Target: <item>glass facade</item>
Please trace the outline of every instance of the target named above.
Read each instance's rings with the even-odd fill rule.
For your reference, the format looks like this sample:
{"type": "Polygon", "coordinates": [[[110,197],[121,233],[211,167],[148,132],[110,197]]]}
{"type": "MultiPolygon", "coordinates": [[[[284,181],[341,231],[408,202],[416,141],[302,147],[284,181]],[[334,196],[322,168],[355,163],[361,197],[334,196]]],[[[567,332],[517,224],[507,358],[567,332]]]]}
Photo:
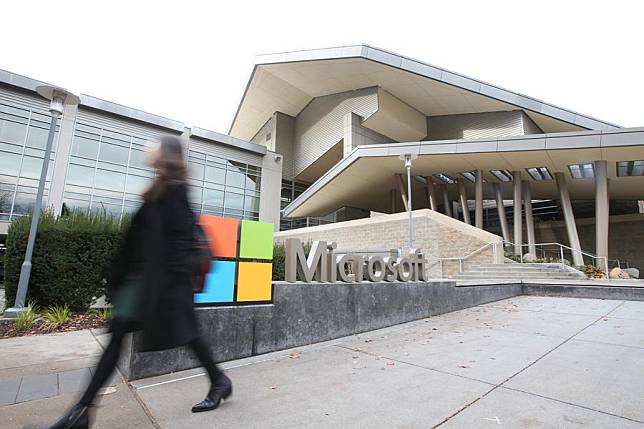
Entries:
{"type": "Polygon", "coordinates": [[[196,212],[245,219],[259,220],[259,212],[261,177],[261,168],[259,167],[230,160],[194,150],[190,150],[188,158],[190,194],[190,200],[196,212]]]}
{"type": "MultiPolygon", "coordinates": [[[[141,195],[154,177],[154,171],[145,165],[146,146],[149,139],[77,121],[74,133],[66,179],[64,198],[65,206],[70,209],[88,210],[92,212],[105,212],[117,216],[133,212],[141,203],[141,195]]],[[[189,196],[191,204],[196,212],[247,219],[259,219],[261,168],[229,160],[189,149],[188,159],[189,177],[189,196]]]]}
{"type": "MultiPolygon", "coordinates": [[[[336,221],[335,212],[323,217],[310,217],[288,218],[281,217],[280,222],[280,229],[281,231],[306,227],[333,223],[336,221]]],[[[280,210],[282,210],[309,187],[309,185],[289,180],[282,180],[280,210]]]]}
{"type": "MultiPolygon", "coordinates": [[[[0,220],[9,221],[15,218],[30,213],[33,209],[40,177],[51,117],[46,111],[37,110],[15,105],[0,103],[0,220]]],[[[51,179],[53,172],[53,163],[56,151],[59,125],[57,125],[57,133],[54,140],[44,195],[43,206],[47,206],[47,198],[51,179]]]]}

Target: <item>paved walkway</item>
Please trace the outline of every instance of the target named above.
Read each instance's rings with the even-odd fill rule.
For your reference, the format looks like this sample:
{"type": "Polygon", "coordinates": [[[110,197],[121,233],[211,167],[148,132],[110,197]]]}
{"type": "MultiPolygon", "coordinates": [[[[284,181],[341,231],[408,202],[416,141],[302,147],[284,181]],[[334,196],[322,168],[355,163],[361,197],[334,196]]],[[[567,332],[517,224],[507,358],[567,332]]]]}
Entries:
{"type": "MultiPolygon", "coordinates": [[[[190,406],[202,398],[207,388],[207,379],[198,369],[137,381],[130,386],[119,382],[116,393],[104,396],[96,427],[229,428],[500,428],[644,428],[644,302],[633,302],[562,298],[519,297],[432,318],[321,344],[251,358],[224,364],[235,385],[234,397],[215,411],[196,415],[189,412],[190,406]]],[[[64,394],[47,399],[36,400],[0,407],[0,413],[9,425],[41,421],[57,414],[75,396],[64,394]]],[[[6,370],[0,369],[0,379],[6,378],[6,370]]],[[[6,343],[2,339],[0,349],[4,351],[6,343]]]]}

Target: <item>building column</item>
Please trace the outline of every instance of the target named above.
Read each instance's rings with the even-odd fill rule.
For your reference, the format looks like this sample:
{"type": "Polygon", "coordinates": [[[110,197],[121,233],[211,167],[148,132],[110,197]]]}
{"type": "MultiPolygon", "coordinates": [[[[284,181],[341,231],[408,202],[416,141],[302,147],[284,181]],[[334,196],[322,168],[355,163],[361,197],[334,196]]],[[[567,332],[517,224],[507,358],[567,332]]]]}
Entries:
{"type": "Polygon", "coordinates": [[[438,211],[438,207],[436,189],[435,185],[432,181],[430,176],[425,177],[426,181],[426,185],[425,189],[428,201],[429,208],[434,211],[438,211]]]}
{"type": "Polygon", "coordinates": [[[515,245],[514,250],[515,255],[521,255],[522,253],[523,236],[522,229],[522,194],[521,171],[512,171],[513,179],[513,226],[514,232],[513,236],[515,245]]]}
{"type": "Polygon", "coordinates": [[[475,189],[475,226],[478,228],[483,229],[483,182],[482,171],[479,169],[476,170],[475,189]]]}
{"type": "Polygon", "coordinates": [[[494,192],[495,192],[496,205],[501,227],[503,238],[506,241],[511,241],[510,234],[507,221],[500,184],[496,183],[493,183],[494,192]]]}
{"type": "Polygon", "coordinates": [[[533,216],[531,191],[530,182],[526,180],[522,182],[523,194],[525,213],[526,227],[527,237],[528,251],[536,257],[535,234],[535,228],[533,216]]]}
{"type": "Polygon", "coordinates": [[[595,215],[596,221],[595,225],[596,241],[595,252],[598,258],[595,262],[598,267],[604,269],[606,265],[608,254],[609,211],[609,196],[608,185],[607,164],[606,160],[594,161],[595,193],[595,215]]]}
{"type": "Polygon", "coordinates": [[[406,187],[403,179],[401,174],[396,174],[398,180],[397,180],[400,193],[403,204],[404,210],[405,212],[408,211],[408,200],[406,194],[406,187]]]}
{"type": "Polygon", "coordinates": [[[555,173],[555,177],[558,189],[567,232],[569,240],[569,245],[572,250],[572,263],[576,266],[584,265],[583,257],[580,252],[581,250],[573,211],[564,173],[558,172],[555,173]]]}
{"type": "Polygon", "coordinates": [[[460,203],[461,208],[463,212],[463,218],[465,223],[471,224],[470,215],[468,205],[465,184],[463,178],[458,178],[458,187],[460,203]]]}
{"type": "Polygon", "coordinates": [[[441,185],[442,190],[443,202],[445,209],[445,214],[448,216],[453,217],[451,204],[448,194],[447,187],[444,183],[443,185],[441,185]]]}
{"type": "Polygon", "coordinates": [[[78,107],[77,105],[66,105],[62,116],[59,120],[60,126],[58,136],[58,143],[53,168],[50,167],[51,179],[48,196],[44,198],[47,206],[43,208],[50,208],[57,217],[62,213],[64,189],[67,171],[67,165],[72,147],[74,128],[78,107]]]}
{"type": "Polygon", "coordinates": [[[391,214],[397,213],[396,212],[396,191],[395,189],[391,189],[390,192],[390,210],[391,214]]]}

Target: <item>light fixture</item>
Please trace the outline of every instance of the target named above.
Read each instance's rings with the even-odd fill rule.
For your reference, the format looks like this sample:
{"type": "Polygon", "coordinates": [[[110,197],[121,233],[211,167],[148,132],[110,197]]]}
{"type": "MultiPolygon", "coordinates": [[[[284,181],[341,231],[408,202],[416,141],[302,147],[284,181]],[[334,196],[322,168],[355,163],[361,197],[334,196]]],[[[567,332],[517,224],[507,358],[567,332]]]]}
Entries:
{"type": "Polygon", "coordinates": [[[526,168],[526,170],[533,180],[538,181],[548,180],[552,180],[553,178],[549,171],[546,167],[533,167],[529,168],[526,168]]]}
{"type": "Polygon", "coordinates": [[[587,179],[594,178],[594,169],[592,163],[583,163],[581,164],[573,164],[568,166],[571,176],[575,179],[587,179]]]}
{"type": "Polygon", "coordinates": [[[617,177],[640,176],[644,176],[644,160],[636,160],[632,161],[621,161],[617,162],[617,177]]]}
{"type": "MultiPolygon", "coordinates": [[[[476,182],[476,170],[471,171],[461,172],[460,175],[471,182],[474,183],[476,182]]],[[[483,177],[481,181],[486,182],[486,181],[483,177]]]]}
{"type": "Polygon", "coordinates": [[[513,180],[513,176],[511,172],[508,170],[502,169],[500,170],[491,170],[490,173],[496,177],[496,178],[502,182],[509,182],[513,180]]]}
{"type": "Polygon", "coordinates": [[[433,177],[445,184],[452,184],[456,183],[456,180],[452,177],[451,176],[444,173],[438,173],[433,175],[433,177]]]}

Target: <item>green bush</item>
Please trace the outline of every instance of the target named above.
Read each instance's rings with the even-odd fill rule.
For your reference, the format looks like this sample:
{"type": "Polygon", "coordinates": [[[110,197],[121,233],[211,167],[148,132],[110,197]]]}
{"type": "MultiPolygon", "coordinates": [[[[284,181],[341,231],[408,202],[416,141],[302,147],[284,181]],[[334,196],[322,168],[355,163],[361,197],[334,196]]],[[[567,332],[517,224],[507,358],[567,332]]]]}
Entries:
{"type": "Polygon", "coordinates": [[[15,320],[15,324],[18,329],[27,329],[33,327],[39,318],[38,309],[33,302],[29,302],[22,312],[20,312],[15,320]]]}
{"type": "Polygon", "coordinates": [[[56,305],[48,308],[43,314],[43,318],[45,322],[47,329],[53,330],[61,326],[71,319],[71,311],[67,305],[61,306],[56,305]]]}
{"type": "MultiPolygon", "coordinates": [[[[34,300],[38,305],[46,307],[67,305],[72,311],[86,311],[90,305],[93,297],[101,296],[105,292],[107,272],[114,254],[120,242],[125,224],[105,214],[92,215],[78,212],[74,212],[68,216],[56,217],[49,213],[43,213],[40,219],[32,261],[32,267],[28,292],[28,300],[34,300]]],[[[14,302],[22,263],[24,258],[31,220],[30,216],[17,219],[10,226],[7,238],[5,264],[5,289],[7,302],[14,302]]]]}
{"type": "MultiPolygon", "coordinates": [[[[272,281],[285,281],[285,248],[284,244],[274,244],[273,255],[272,281]]],[[[306,255],[308,255],[311,248],[311,242],[303,243],[303,247],[306,255]]]]}

